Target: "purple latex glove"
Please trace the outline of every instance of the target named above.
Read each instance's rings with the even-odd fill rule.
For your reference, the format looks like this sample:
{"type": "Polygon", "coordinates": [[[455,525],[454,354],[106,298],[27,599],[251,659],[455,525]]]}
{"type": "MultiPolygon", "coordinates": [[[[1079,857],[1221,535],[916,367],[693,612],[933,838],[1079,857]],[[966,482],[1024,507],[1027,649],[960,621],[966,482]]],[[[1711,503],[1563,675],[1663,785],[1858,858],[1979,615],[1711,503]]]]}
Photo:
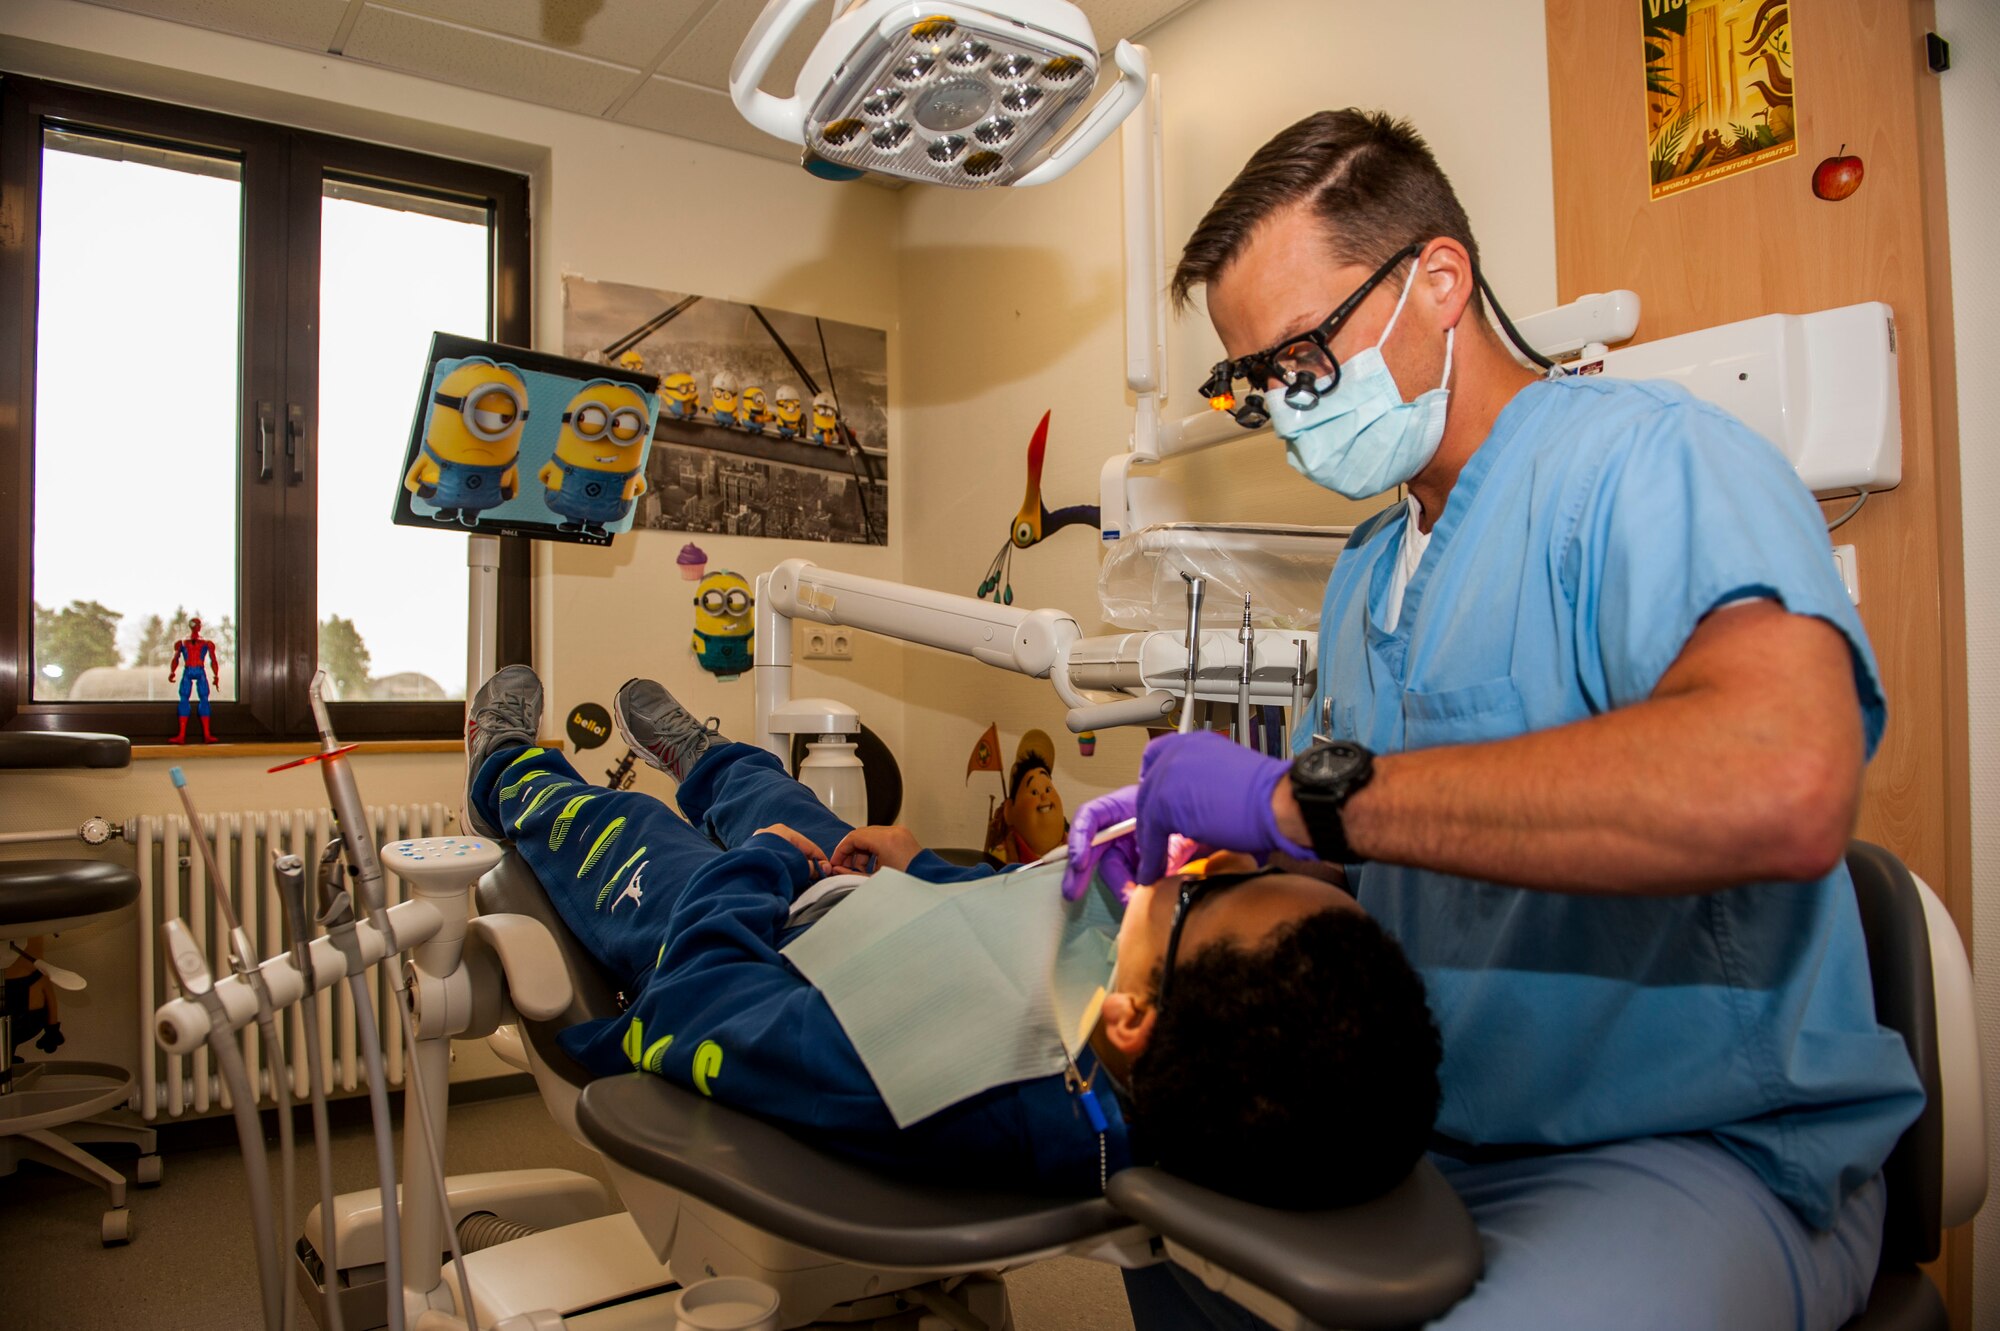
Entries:
{"type": "Polygon", "coordinates": [[[1155,883],[1168,873],[1170,837],[1176,833],[1206,845],[1262,857],[1279,850],[1306,860],[1314,858],[1312,851],[1289,840],[1277,828],[1271,809],[1272,790],[1291,768],[1286,759],[1263,756],[1212,731],[1164,736],[1150,743],[1143,755],[1137,807],[1137,882],[1155,883]]]}
{"type": "Polygon", "coordinates": [[[1068,834],[1068,859],[1062,888],[1065,899],[1073,901],[1084,896],[1094,870],[1101,873],[1107,887],[1122,904],[1127,899],[1133,882],[1137,854],[1135,836],[1127,835],[1101,846],[1092,846],[1091,841],[1106,828],[1136,816],[1139,786],[1128,786],[1083,804],[1072,820],[1068,834]]]}

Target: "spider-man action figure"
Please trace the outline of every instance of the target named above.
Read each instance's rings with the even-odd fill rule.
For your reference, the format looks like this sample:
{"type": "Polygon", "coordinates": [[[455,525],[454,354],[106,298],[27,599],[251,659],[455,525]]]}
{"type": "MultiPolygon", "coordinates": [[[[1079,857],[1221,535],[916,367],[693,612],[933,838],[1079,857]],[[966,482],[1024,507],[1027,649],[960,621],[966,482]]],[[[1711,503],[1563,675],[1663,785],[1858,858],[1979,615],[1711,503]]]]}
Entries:
{"type": "Polygon", "coordinates": [[[202,620],[197,617],[189,620],[188,636],[174,644],[167,680],[172,684],[177,670],[181,670],[178,711],[180,731],[169,743],[186,744],[190,710],[199,710],[203,742],[214,742],[215,738],[210,727],[210,673],[217,687],[220,682],[219,654],[215,643],[201,635],[202,620]],[[200,700],[191,707],[190,690],[198,690],[200,700]]]}

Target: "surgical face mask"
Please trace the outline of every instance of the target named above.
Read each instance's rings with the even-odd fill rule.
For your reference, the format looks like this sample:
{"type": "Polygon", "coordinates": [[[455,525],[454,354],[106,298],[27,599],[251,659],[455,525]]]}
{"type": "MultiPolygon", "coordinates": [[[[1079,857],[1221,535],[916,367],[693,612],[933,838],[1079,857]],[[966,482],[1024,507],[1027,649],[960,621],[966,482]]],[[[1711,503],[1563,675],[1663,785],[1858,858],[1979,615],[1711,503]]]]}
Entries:
{"type": "Polygon", "coordinates": [[[1282,388],[1266,392],[1265,400],[1274,431],[1286,442],[1288,464],[1316,484],[1354,500],[1376,495],[1415,477],[1433,458],[1443,435],[1448,411],[1450,371],[1455,329],[1448,331],[1443,381],[1406,403],[1379,350],[1395,326],[1417,273],[1414,267],[1379,342],[1341,364],[1337,385],[1327,393],[1328,380],[1320,381],[1321,395],[1314,405],[1301,409],[1286,403],[1282,388]]]}

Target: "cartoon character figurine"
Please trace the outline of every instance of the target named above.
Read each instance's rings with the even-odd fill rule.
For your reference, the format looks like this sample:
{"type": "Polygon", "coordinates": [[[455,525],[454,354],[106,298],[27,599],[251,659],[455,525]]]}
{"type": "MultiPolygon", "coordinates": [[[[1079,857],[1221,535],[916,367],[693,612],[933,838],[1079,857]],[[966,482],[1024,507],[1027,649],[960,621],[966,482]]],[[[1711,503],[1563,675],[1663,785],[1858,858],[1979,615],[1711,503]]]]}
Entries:
{"type": "Polygon", "coordinates": [[[696,587],[693,650],[701,667],[724,680],[732,680],[752,668],[754,624],[750,614],[754,603],[749,583],[738,573],[720,569],[706,575],[696,587]]]}
{"type": "Polygon", "coordinates": [[[481,512],[512,499],[517,491],[519,440],[529,411],[527,385],[519,369],[481,357],[468,359],[446,374],[432,395],[421,452],[404,477],[404,489],[435,506],[433,520],[476,527],[481,512]]]}
{"type": "Polygon", "coordinates": [[[647,488],[640,468],[648,427],[645,397],[633,386],[607,380],[591,380],[574,396],[565,411],[554,454],[537,476],[545,488],[547,507],[568,520],[558,524],[558,529],[603,536],[605,524],[619,522],[629,513],[631,504],[647,488]]]}
{"type": "Polygon", "coordinates": [[[1034,861],[1066,841],[1068,825],[1062,801],[1053,784],[1054,745],[1045,732],[1033,729],[1022,737],[1009,775],[1007,800],[996,809],[989,825],[987,856],[999,865],[1034,861]]]}
{"type": "Polygon", "coordinates": [[[714,424],[734,428],[738,423],[738,381],[734,374],[726,370],[717,372],[711,379],[709,413],[714,424]]]}
{"type": "Polygon", "coordinates": [[[628,350],[620,354],[616,362],[618,367],[622,370],[637,374],[645,373],[645,364],[643,356],[635,350],[628,350]]]}
{"type": "Polygon", "coordinates": [[[771,425],[773,418],[767,404],[765,391],[761,386],[750,385],[743,388],[740,395],[740,424],[752,433],[761,434],[771,425]]]}
{"type": "Polygon", "coordinates": [[[177,671],[180,675],[178,712],[179,732],[169,743],[185,745],[191,709],[200,715],[203,742],[212,743],[215,739],[210,726],[210,681],[219,686],[220,678],[219,654],[215,643],[201,635],[202,619],[195,617],[189,620],[188,636],[174,643],[168,671],[168,683],[174,683],[177,671]],[[199,701],[191,706],[190,691],[198,691],[199,701]]]}
{"type": "Polygon", "coordinates": [[[662,404],[671,416],[677,419],[695,420],[700,414],[695,381],[692,375],[682,370],[668,374],[662,381],[660,391],[662,404]]]}
{"type": "Polygon", "coordinates": [[[777,436],[783,439],[797,439],[803,437],[804,431],[800,392],[794,385],[784,384],[777,389],[773,401],[777,436]]]}
{"type": "Polygon", "coordinates": [[[825,447],[836,447],[840,446],[838,409],[831,392],[823,391],[815,396],[812,405],[811,436],[814,442],[825,447]]]}

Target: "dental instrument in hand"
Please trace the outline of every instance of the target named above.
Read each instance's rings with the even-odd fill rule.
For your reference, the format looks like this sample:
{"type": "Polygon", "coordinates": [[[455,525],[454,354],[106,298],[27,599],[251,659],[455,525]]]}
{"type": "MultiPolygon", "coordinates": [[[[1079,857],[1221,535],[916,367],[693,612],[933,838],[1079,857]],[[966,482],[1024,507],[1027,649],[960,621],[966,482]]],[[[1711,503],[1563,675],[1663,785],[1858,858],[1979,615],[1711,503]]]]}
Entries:
{"type": "Polygon", "coordinates": [[[1306,715],[1306,693],[1307,645],[1305,639],[1299,639],[1296,645],[1297,651],[1296,662],[1292,679],[1291,709],[1287,721],[1290,733],[1295,733],[1304,722],[1306,715]]]}
{"type": "MultiPolygon", "coordinates": [[[[307,900],[303,858],[293,853],[274,857],[273,869],[283,911],[284,923],[294,966],[307,981],[300,1008],[308,1070],[308,1088],[315,1142],[322,1225],[318,1238],[324,1271],[339,1271],[333,1200],[335,1195],[319,1026],[319,998],[311,982],[313,971],[309,953],[314,917],[307,900]]],[[[324,1288],[322,1331],[345,1331],[337,1281],[329,1277],[324,1288]]]]}
{"type": "Polygon", "coordinates": [[[216,991],[210,966],[185,922],[176,916],[161,925],[161,941],[171,975],[183,996],[203,1007],[211,1022],[207,1040],[223,1083],[228,1089],[246,1175],[265,1326],[270,1331],[280,1328],[285,1302],[279,1254],[270,1237],[281,1232],[274,1220],[270,1173],[254,1094],[227,1014],[216,991]]]}
{"type": "MultiPolygon", "coordinates": [[[[279,1038],[275,1009],[248,931],[241,925],[219,870],[211,840],[195,808],[183,769],[174,765],[169,774],[189,820],[190,836],[201,852],[209,895],[227,931],[232,969],[247,984],[257,1003],[257,1027],[270,1052],[272,1096],[276,1108],[280,1142],[281,1224],[289,1225],[296,1206],[296,1172],[294,1125],[292,1120],[289,1079],[290,1061],[279,1038]]],[[[295,1323],[294,1286],[286,1280],[282,1293],[281,1324],[288,1329],[295,1323]]],[[[279,1228],[272,1237],[281,1264],[290,1247],[285,1229],[279,1228]]]]}
{"type": "MultiPolygon", "coordinates": [[[[323,668],[316,672],[309,690],[310,705],[323,743],[318,765],[346,848],[347,868],[370,920],[394,946],[394,933],[388,917],[384,875],[346,748],[338,743],[322,694],[330,676],[323,668]]],[[[444,1217],[443,1232],[460,1288],[463,1312],[470,1331],[479,1331],[461,1246],[451,1215],[448,1186],[436,1140],[424,1078],[414,1075],[407,1078],[405,1093],[421,1126],[422,1152],[444,1217]]],[[[398,964],[386,969],[406,1056],[414,1063],[418,1047],[407,968],[398,964]]],[[[388,1286],[400,1321],[400,1280],[391,1279],[388,1286]]],[[[386,1221],[393,1209],[387,1203],[393,1184],[385,1174],[383,1212],[386,1221]]],[[[390,1239],[385,1225],[385,1246],[390,1239]]]]}
{"type": "MultiPolygon", "coordinates": [[[[1137,817],[1126,819],[1104,828],[1091,839],[1090,846],[1096,848],[1137,832],[1137,817]]],[[[1034,867],[1066,859],[1070,853],[1066,842],[1053,848],[1042,856],[1023,867],[1034,867]]]]}
{"type": "Polygon", "coordinates": [[[1193,732],[1197,680],[1200,652],[1200,618],[1206,583],[1206,578],[1182,573],[1188,585],[1189,626],[1187,632],[1187,667],[1186,684],[1182,712],[1178,728],[1180,734],[1193,732]]]}
{"type": "Polygon", "coordinates": [[[1254,747],[1252,730],[1250,701],[1255,638],[1252,622],[1252,597],[1246,592],[1243,598],[1243,612],[1239,638],[1242,655],[1240,666],[1237,711],[1235,722],[1238,743],[1247,747],[1254,747]]]}

